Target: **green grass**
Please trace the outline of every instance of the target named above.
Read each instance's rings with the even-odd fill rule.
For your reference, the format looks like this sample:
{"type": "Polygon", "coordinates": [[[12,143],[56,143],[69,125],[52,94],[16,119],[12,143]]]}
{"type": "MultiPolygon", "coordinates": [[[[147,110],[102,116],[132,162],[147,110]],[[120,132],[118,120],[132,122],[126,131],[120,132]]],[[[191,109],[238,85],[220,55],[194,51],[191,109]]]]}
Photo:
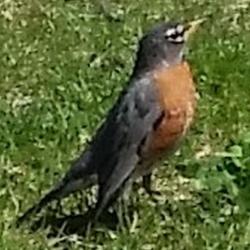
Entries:
{"type": "MultiPolygon", "coordinates": [[[[250,73],[250,2],[246,0],[217,1],[201,0],[176,1],[172,0],[103,1],[77,0],[18,0],[14,1],[2,0],[0,4],[0,196],[0,249],[8,250],[23,249],[27,250],[46,249],[173,249],[242,250],[250,248],[250,132],[250,89],[249,85],[250,73]],[[129,222],[124,226],[122,222],[115,230],[101,224],[89,235],[85,237],[78,234],[69,235],[59,230],[56,236],[49,236],[54,229],[50,227],[41,227],[32,233],[27,225],[17,230],[14,225],[16,217],[39,198],[68,168],[71,162],[81,151],[127,81],[132,68],[137,42],[143,31],[162,20],[190,20],[208,15],[208,20],[191,41],[187,57],[192,66],[200,96],[198,112],[194,126],[180,152],[156,171],[154,184],[163,194],[155,204],[141,189],[132,195],[134,209],[129,222]],[[101,3],[105,4],[105,9],[109,14],[104,14],[101,3]]],[[[87,196],[83,194],[83,198],[71,197],[63,202],[63,213],[84,213],[87,196]]]]}

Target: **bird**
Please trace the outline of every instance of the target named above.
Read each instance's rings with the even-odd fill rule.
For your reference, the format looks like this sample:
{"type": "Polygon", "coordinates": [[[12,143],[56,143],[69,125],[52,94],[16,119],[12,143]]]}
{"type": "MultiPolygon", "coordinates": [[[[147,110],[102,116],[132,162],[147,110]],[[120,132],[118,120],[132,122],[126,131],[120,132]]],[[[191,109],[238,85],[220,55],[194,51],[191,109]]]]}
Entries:
{"type": "Polygon", "coordinates": [[[98,185],[97,194],[97,200],[94,206],[93,220],[97,221],[102,212],[106,209],[120,196],[124,189],[137,179],[142,177],[142,184],[147,194],[153,194],[157,191],[152,189],[152,174],[157,165],[176,151],[180,146],[194,119],[197,104],[196,95],[196,89],[191,68],[185,56],[185,48],[191,34],[195,32],[204,19],[200,19],[189,22],[177,22],[173,21],[163,22],[154,26],[142,36],[139,42],[133,70],[127,84],[118,97],[114,105],[108,112],[106,117],[82,153],[72,164],[68,171],[56,185],[37,203],[20,216],[17,221],[19,225],[32,214],[40,212],[42,208],[52,201],[61,199],[76,191],[85,189],[94,185],[98,185]]]}

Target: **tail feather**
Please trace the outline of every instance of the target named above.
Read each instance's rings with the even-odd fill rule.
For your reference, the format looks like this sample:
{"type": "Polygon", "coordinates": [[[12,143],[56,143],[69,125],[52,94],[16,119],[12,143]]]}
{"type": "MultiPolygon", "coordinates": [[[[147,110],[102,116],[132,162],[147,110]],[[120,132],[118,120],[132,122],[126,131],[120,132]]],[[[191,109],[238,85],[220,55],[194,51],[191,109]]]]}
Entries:
{"type": "Polygon", "coordinates": [[[39,213],[43,207],[47,205],[50,202],[57,198],[59,193],[60,193],[60,189],[56,188],[58,189],[55,188],[43,197],[38,203],[31,207],[21,216],[17,219],[17,226],[19,226],[24,220],[28,219],[29,216],[34,213],[39,213]]]}
{"type": "Polygon", "coordinates": [[[86,151],[81,157],[77,159],[69,171],[61,181],[47,194],[36,204],[30,208],[21,216],[17,220],[17,226],[21,224],[25,220],[33,213],[37,213],[41,211],[41,209],[45,206],[50,202],[56,199],[61,199],[67,196],[72,193],[81,189],[87,188],[97,183],[97,177],[95,171],[91,167],[89,163],[90,157],[90,151],[86,151]]]}
{"type": "Polygon", "coordinates": [[[34,213],[39,213],[43,207],[44,207],[49,203],[54,200],[59,199],[61,199],[67,196],[72,193],[82,189],[85,189],[92,186],[96,183],[97,177],[96,179],[96,175],[91,175],[93,176],[89,176],[85,179],[82,178],[73,180],[71,179],[66,181],[66,180],[61,181],[58,185],[47,194],[36,204],[27,210],[22,216],[18,218],[17,223],[17,225],[20,225],[24,220],[28,219],[29,216],[34,213]]]}

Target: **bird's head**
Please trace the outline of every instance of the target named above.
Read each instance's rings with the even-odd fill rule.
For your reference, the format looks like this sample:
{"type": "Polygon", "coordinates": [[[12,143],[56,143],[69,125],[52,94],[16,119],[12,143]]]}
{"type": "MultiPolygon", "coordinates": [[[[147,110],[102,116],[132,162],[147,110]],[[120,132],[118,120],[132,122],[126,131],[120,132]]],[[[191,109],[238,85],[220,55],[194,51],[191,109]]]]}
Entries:
{"type": "Polygon", "coordinates": [[[163,64],[168,65],[173,65],[178,63],[182,61],[183,57],[183,51],[185,44],[188,40],[191,34],[195,32],[197,28],[205,19],[199,19],[201,20],[194,21],[187,23],[183,24],[174,22],[163,23],[154,27],[148,32],[143,36],[139,43],[139,46],[137,54],[137,58],[135,66],[135,71],[140,72],[146,72],[151,70],[163,64]]]}

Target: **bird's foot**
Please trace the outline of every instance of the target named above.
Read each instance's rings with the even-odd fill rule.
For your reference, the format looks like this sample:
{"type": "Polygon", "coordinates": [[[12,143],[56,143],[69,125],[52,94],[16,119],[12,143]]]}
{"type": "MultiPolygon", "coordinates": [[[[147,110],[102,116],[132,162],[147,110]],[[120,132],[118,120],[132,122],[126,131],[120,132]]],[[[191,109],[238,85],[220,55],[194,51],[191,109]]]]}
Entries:
{"type": "Polygon", "coordinates": [[[152,189],[152,181],[151,177],[152,175],[150,172],[150,174],[143,176],[143,186],[147,194],[151,197],[153,201],[157,201],[156,196],[160,196],[161,194],[161,192],[157,190],[152,189]]]}

